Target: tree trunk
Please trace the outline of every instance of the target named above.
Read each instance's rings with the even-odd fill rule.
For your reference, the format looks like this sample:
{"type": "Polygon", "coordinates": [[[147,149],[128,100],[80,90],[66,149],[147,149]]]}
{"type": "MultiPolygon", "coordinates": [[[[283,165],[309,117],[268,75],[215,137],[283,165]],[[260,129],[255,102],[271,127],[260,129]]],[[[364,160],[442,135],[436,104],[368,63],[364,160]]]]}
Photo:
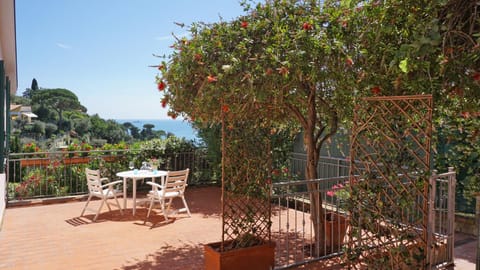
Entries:
{"type": "MultiPolygon", "coordinates": [[[[310,193],[310,216],[313,226],[314,230],[315,244],[315,255],[319,256],[324,253],[325,241],[325,228],[324,223],[325,223],[323,210],[322,205],[322,199],[320,195],[320,188],[318,183],[309,183],[307,187],[310,193]]],[[[307,151],[306,180],[313,180],[318,178],[317,169],[319,154],[316,148],[316,144],[314,137],[313,127],[312,127],[305,130],[304,141],[307,151]]]]}

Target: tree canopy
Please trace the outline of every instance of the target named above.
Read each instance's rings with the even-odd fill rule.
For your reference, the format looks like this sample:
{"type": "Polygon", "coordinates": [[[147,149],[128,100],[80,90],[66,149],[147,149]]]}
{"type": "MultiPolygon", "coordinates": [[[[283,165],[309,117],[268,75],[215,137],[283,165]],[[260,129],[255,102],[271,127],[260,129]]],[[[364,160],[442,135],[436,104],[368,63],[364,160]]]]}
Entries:
{"type": "Polygon", "coordinates": [[[57,112],[59,118],[59,122],[62,122],[63,118],[63,111],[68,110],[78,110],[82,112],[86,112],[86,107],[82,106],[77,97],[74,93],[69,90],[65,89],[43,89],[38,91],[33,92],[32,101],[33,102],[49,108],[57,112]]]}
{"type": "Polygon", "coordinates": [[[242,1],[246,14],[228,22],[222,21],[210,24],[194,23],[189,27],[190,37],[178,39],[173,46],[175,50],[168,61],[164,61],[158,66],[161,74],[157,76],[158,90],[165,93],[161,104],[169,103],[171,110],[169,114],[174,117],[178,114],[203,122],[219,122],[222,113],[237,119],[263,118],[281,122],[294,120],[304,129],[306,145],[317,153],[323,142],[336,132],[339,123],[348,124],[351,120],[354,100],[361,97],[380,95],[432,94],[439,109],[435,117],[444,117],[446,112],[459,115],[463,111],[478,111],[480,97],[479,30],[478,15],[475,11],[475,1],[373,1],[306,1],[289,0],[285,1],[269,1],[262,5],[242,1]]]}
{"type": "Polygon", "coordinates": [[[230,21],[221,21],[210,24],[195,22],[188,28],[190,36],[175,40],[173,53],[158,65],[160,73],[157,77],[158,90],[163,93],[162,106],[170,105],[170,116],[175,117],[179,114],[200,122],[219,122],[222,114],[238,120],[256,118],[283,123],[293,121],[303,128],[310,171],[307,167],[307,178],[315,178],[315,166],[321,146],[337,129],[340,124],[348,126],[352,120],[353,105],[360,97],[429,94],[433,95],[435,106],[434,118],[437,126],[455,132],[467,133],[468,144],[478,145],[480,106],[480,22],[476,1],[466,0],[428,1],[409,0],[365,1],[360,0],[326,1],[275,0],[264,3],[242,2],[246,14],[230,21]],[[463,118],[473,123],[463,127],[447,124],[452,118],[463,118]]]}

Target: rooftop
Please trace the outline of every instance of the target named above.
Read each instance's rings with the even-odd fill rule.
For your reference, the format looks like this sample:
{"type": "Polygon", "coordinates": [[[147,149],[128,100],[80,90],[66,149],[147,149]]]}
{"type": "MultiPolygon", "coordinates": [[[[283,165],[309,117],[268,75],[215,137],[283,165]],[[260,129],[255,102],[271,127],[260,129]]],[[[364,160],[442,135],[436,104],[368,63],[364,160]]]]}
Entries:
{"type": "MultiPolygon", "coordinates": [[[[108,212],[105,206],[96,223],[92,221],[94,213],[88,211],[84,217],[78,217],[86,201],[71,201],[63,203],[47,204],[7,208],[0,234],[0,269],[128,269],[203,269],[203,244],[220,241],[221,237],[221,212],[220,203],[221,189],[216,187],[189,187],[186,196],[192,215],[191,219],[184,213],[178,214],[167,224],[160,214],[152,215],[147,223],[143,223],[146,213],[145,207],[137,207],[137,214],[133,216],[131,210],[131,200],[128,201],[127,208],[122,216],[114,207],[112,212],[108,212]]],[[[476,242],[473,236],[458,234],[455,240],[455,269],[475,269],[476,242]]],[[[314,264],[299,268],[306,269],[317,269],[314,264]]],[[[97,206],[101,201],[94,201],[91,206],[97,206]]]]}

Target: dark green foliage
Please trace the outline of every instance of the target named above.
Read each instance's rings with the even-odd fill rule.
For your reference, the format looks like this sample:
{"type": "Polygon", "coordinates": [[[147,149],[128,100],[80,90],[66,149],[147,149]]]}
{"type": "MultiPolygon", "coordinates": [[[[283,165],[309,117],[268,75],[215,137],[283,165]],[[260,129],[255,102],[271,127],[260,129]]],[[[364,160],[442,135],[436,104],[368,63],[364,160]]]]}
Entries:
{"type": "Polygon", "coordinates": [[[96,114],[90,117],[90,121],[91,125],[89,131],[92,136],[97,138],[101,138],[105,139],[109,143],[117,143],[128,139],[128,134],[127,136],[126,130],[124,126],[118,123],[113,120],[105,120],[101,118],[98,114],[96,114]]]}
{"type": "Polygon", "coordinates": [[[44,122],[40,121],[36,121],[33,123],[33,127],[32,132],[33,132],[41,136],[45,134],[46,130],[45,132],[46,124],[44,122]]]}
{"type": "Polygon", "coordinates": [[[34,78],[33,78],[31,86],[31,90],[34,91],[39,90],[38,84],[36,79],[34,78]]]}
{"type": "Polygon", "coordinates": [[[45,136],[46,138],[50,138],[58,129],[57,125],[56,125],[52,123],[46,123],[45,126],[45,136]]]}
{"type": "Polygon", "coordinates": [[[32,95],[32,103],[36,104],[40,104],[53,110],[57,113],[59,121],[59,126],[62,126],[63,118],[63,112],[67,110],[76,110],[86,112],[86,108],[80,104],[77,96],[72,92],[66,89],[41,89],[43,90],[35,91],[32,95]]]}

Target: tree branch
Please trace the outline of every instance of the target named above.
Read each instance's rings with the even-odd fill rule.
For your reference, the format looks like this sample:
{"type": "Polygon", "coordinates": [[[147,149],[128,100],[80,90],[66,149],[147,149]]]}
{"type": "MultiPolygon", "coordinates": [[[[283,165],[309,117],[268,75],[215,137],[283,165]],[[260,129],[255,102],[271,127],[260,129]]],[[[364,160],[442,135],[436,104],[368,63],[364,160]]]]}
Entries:
{"type": "MultiPolygon", "coordinates": [[[[327,108],[327,112],[330,114],[330,122],[329,120],[330,131],[323,137],[318,141],[316,147],[317,151],[321,151],[320,150],[323,144],[326,140],[330,138],[337,132],[338,128],[338,115],[336,111],[331,107],[328,104],[325,100],[320,98],[319,101],[327,108]]],[[[318,135],[320,136],[316,137],[316,141],[320,138],[321,132],[322,134],[326,127],[325,125],[320,131],[318,135]]]]}

